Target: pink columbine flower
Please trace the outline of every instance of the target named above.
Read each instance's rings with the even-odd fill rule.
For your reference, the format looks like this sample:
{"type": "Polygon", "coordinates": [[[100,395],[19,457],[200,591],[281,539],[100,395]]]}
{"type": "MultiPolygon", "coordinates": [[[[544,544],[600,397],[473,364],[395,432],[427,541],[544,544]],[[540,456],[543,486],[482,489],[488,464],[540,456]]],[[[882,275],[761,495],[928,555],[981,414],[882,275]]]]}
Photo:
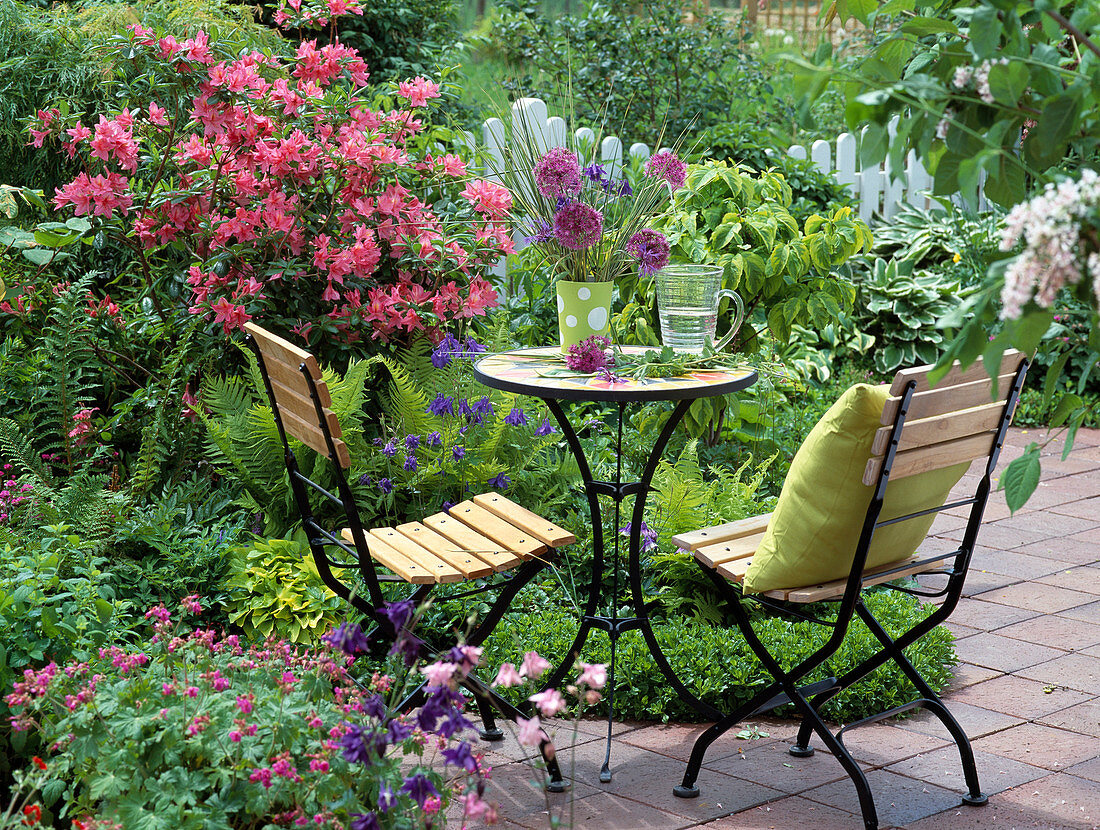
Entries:
{"type": "Polygon", "coordinates": [[[530,651],[525,653],[519,672],[519,676],[533,679],[538,677],[551,667],[550,662],[543,658],[535,651],[530,651]]]}
{"type": "Polygon", "coordinates": [[[517,740],[522,745],[531,746],[538,745],[542,741],[543,731],[538,716],[535,716],[529,719],[517,718],[516,722],[518,729],[517,740]]]}
{"type": "Polygon", "coordinates": [[[605,664],[588,664],[581,662],[579,664],[581,671],[578,682],[593,689],[600,689],[607,683],[607,673],[605,664]]]}
{"type": "Polygon", "coordinates": [[[458,667],[452,663],[437,662],[424,667],[420,670],[426,677],[429,685],[434,686],[441,686],[446,685],[450,682],[458,667]]]}
{"type": "Polygon", "coordinates": [[[519,685],[523,682],[523,678],[512,663],[507,662],[502,664],[495,679],[490,685],[508,687],[519,685]]]}
{"type": "Polygon", "coordinates": [[[566,702],[564,698],[558,690],[552,688],[535,694],[528,698],[529,701],[535,704],[543,716],[551,717],[557,714],[566,708],[566,702]]]}

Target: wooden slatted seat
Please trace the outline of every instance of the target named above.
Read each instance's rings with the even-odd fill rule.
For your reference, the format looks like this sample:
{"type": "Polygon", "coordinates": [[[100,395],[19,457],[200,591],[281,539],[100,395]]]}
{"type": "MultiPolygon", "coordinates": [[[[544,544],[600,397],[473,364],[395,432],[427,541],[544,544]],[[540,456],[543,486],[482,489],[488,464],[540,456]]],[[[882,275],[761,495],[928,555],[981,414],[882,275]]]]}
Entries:
{"type": "Polygon", "coordinates": [[[866,775],[843,744],[847,730],[921,706],[942,721],[958,748],[967,791],[964,804],[985,804],[969,738],[904,652],[946,619],[960,599],[1000,451],[1028,365],[1022,353],[1009,350],[992,379],[981,364],[964,369],[956,365],[935,385],[930,366],[898,371],[887,393],[866,386],[850,389],[813,430],[796,457],[774,513],[680,534],[672,541],[689,552],[725,600],[730,615],[772,680],[756,689],[751,697],[698,736],[681,784],[673,790],[682,799],[699,795],[696,784],[709,744],[741,721],[784,704],[794,704],[801,721],[791,755],[805,758],[814,752],[809,740],[816,733],[855,784],[866,829],[878,827],[877,813],[866,775]],[[917,690],[917,699],[833,731],[819,714],[824,703],[892,660],[917,690]],[[750,597],[777,612],[827,627],[829,634],[792,665],[771,651],[744,606],[750,597]],[[940,601],[936,608],[902,633],[889,633],[863,601],[863,589],[885,583],[889,588],[940,601]],[[856,616],[876,640],[878,648],[842,676],[806,681],[844,646],[856,616]],[[914,553],[938,511],[967,508],[969,517],[957,549],[944,553],[914,553]],[[933,572],[941,583],[894,584],[900,577],[933,572]],[[831,601],[836,612],[819,615],[805,604],[831,601]],[[983,460],[979,475],[959,481],[970,462],[983,460]]]}
{"type": "MultiPolygon", "coordinates": [[[[393,526],[365,528],[344,472],[351,466],[351,457],[318,362],[306,351],[250,322],[245,327],[262,375],[285,454],[290,484],[319,574],[327,586],[369,618],[390,643],[398,637],[382,608],[388,601],[407,599],[420,604],[435,586],[480,580],[468,593],[497,592],[486,613],[462,638],[467,645],[479,646],[499,622],[517,592],[545,567],[555,549],[575,542],[575,535],[496,492],[482,493],[441,513],[393,526]],[[295,439],[330,460],[336,495],[301,473],[288,439],[295,439]],[[327,531],[314,517],[312,502],[320,496],[342,509],[347,525],[337,534],[327,531]],[[384,595],[382,585],[406,582],[412,590],[402,596],[384,595]],[[331,548],[342,550],[352,561],[335,561],[328,556],[331,548]]],[[[493,740],[504,737],[493,721],[492,707],[512,720],[528,714],[513,706],[471,673],[462,682],[474,695],[484,723],[483,737],[493,740]]],[[[541,747],[550,777],[549,790],[561,791],[565,786],[551,746],[545,739],[541,747]]],[[[417,698],[415,693],[406,703],[413,706],[417,698]]]]}

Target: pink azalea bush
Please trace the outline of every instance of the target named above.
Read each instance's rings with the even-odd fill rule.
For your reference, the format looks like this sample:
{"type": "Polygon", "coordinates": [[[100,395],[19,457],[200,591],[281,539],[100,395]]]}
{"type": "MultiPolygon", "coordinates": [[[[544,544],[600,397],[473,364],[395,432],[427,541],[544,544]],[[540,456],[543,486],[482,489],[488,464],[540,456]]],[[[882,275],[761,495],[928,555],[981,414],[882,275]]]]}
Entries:
{"type": "MultiPolygon", "coordinates": [[[[483,799],[482,758],[463,737],[472,724],[463,716],[463,698],[455,686],[479,661],[480,649],[459,648],[400,683],[378,673],[358,683],[348,672],[353,656],[368,648],[368,639],[357,625],[346,623],[326,637],[327,649],[313,653],[273,639],[257,646],[201,627],[185,631],[168,608],[157,606],[146,613],[155,634],[144,644],[103,648],[96,659],[27,671],[6,698],[15,730],[35,730],[49,749],[47,780],[36,785],[44,794],[64,793],[61,802],[45,804],[73,821],[73,827],[150,825],[192,828],[302,827],[359,830],[438,825],[436,813],[458,798],[465,817],[487,818],[494,811],[483,799]],[[389,705],[421,677],[428,678],[424,705],[414,713],[397,717],[389,705]]],[[[385,611],[400,629],[414,618],[411,603],[396,603],[385,611]]],[[[203,613],[200,598],[191,595],[180,602],[180,618],[203,613]]]]}
{"type": "MultiPolygon", "coordinates": [[[[86,218],[133,254],[147,293],[163,306],[165,297],[182,295],[191,314],[202,315],[229,334],[253,317],[279,318],[310,342],[334,335],[350,343],[365,337],[385,341],[426,332],[437,337],[443,326],[480,315],[498,303],[495,291],[484,279],[486,268],[512,249],[506,221],[512,198],[504,187],[469,175],[464,160],[435,143],[429,119],[442,96],[438,83],[419,77],[378,91],[368,86],[369,69],[352,48],[306,41],[289,58],[251,51],[238,54],[231,44],[214,43],[201,31],[183,40],[136,25],[109,45],[118,53],[116,68],[126,84],[126,105],[92,122],[81,113],[66,113],[63,107],[40,111],[29,132],[34,146],[52,145],[85,162],[85,171],[56,191],[52,201],[57,210],[86,218]]],[[[336,3],[337,10],[356,11],[356,4],[336,3]]],[[[112,314],[110,304],[95,311],[112,314]]]]}

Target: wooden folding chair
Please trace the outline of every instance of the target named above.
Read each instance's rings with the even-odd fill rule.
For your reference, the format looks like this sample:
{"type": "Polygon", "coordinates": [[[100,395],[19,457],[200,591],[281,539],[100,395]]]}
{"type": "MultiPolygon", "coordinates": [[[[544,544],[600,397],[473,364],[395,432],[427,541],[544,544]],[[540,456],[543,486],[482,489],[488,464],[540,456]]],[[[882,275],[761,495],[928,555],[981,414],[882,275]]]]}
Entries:
{"type": "MultiPolygon", "coordinates": [[[[405,583],[410,589],[390,600],[410,600],[419,607],[436,585],[478,580],[483,582],[458,596],[470,596],[492,591],[498,592],[483,619],[463,638],[466,645],[479,646],[501,620],[518,591],[544,568],[552,550],[575,542],[575,535],[495,492],[481,494],[434,515],[390,527],[365,528],[344,472],[352,461],[317,361],[312,355],[253,323],[245,324],[249,343],[257,358],[285,455],[290,484],[320,577],[331,590],[354,606],[374,626],[372,641],[388,644],[409,632],[397,632],[383,612],[385,583],[405,583]],[[287,437],[292,437],[330,460],[338,494],[333,494],[301,472],[287,437]],[[324,528],[315,518],[311,497],[325,499],[342,510],[347,524],[338,535],[324,528]],[[329,551],[336,547],[351,560],[340,561],[330,558],[329,551]],[[486,579],[495,574],[515,571],[505,582],[486,579]]],[[[493,709],[512,720],[525,715],[471,673],[462,684],[472,693],[483,721],[482,738],[500,740],[504,733],[494,724],[493,709]]],[[[565,785],[548,740],[540,748],[546,761],[551,791],[561,791],[565,785]]],[[[423,702],[422,686],[402,704],[405,710],[423,702]]]]}
{"type": "Polygon", "coordinates": [[[957,365],[936,386],[930,386],[928,366],[898,372],[889,390],[879,428],[866,450],[863,484],[873,488],[846,578],[824,584],[798,585],[766,591],[752,598],[774,611],[833,628],[827,642],[796,665],[785,670],[753,630],[739,586],[772,518],[771,514],[683,534],[672,539],[682,548],[693,551],[696,561],[721,592],[745,638],[774,680],[751,699],[703,732],[694,745],[682,783],[673,790],[678,797],[691,798],[700,794],[696,782],[708,746],[738,722],[792,702],[802,722],[790,754],[798,758],[811,756],[810,735],[815,731],[855,783],[865,825],[870,830],[878,827],[877,811],[866,777],[842,742],[847,731],[917,708],[926,708],[942,721],[959,749],[967,791],[962,803],[979,806],[988,800],[980,788],[973,753],[966,733],[902,652],[949,617],[959,600],[991,486],[991,477],[1028,368],[1024,354],[1006,352],[997,378],[990,378],[981,363],[962,371],[957,365]],[[832,731],[819,715],[823,703],[892,659],[918,690],[915,700],[832,731]],[[969,518],[958,549],[928,556],[898,549],[896,561],[865,567],[874,535],[885,526],[959,508],[969,508],[969,518]],[[976,459],[984,459],[984,468],[971,496],[957,497],[959,487],[941,504],[901,516],[879,518],[892,482],[976,459]],[[897,637],[891,637],[863,602],[862,591],[879,584],[917,596],[940,599],[940,605],[931,615],[897,637]],[[806,684],[805,677],[839,650],[855,616],[864,622],[878,641],[880,650],[839,677],[806,684]],[[888,584],[895,579],[918,574],[937,574],[947,582],[939,590],[915,583],[888,584]],[[821,619],[804,607],[809,603],[833,603],[836,619],[821,619]]]}

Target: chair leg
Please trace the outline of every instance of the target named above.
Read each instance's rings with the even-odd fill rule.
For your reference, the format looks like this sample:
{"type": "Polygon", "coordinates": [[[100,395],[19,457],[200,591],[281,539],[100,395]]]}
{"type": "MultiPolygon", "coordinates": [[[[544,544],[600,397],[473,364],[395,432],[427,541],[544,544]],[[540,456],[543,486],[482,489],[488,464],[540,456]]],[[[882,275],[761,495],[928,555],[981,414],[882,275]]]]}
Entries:
{"type": "Polygon", "coordinates": [[[475,693],[475,704],[482,722],[482,726],[479,730],[479,737],[483,740],[490,742],[498,742],[504,740],[504,732],[495,722],[492,703],[475,693]]]}
{"type": "Polygon", "coordinates": [[[923,699],[921,705],[935,715],[943,724],[950,734],[958,749],[968,793],[962,797],[963,803],[972,806],[981,806],[988,802],[988,797],[981,790],[971,743],[965,731],[898,646],[868,609],[861,605],[858,610],[861,618],[884,647],[889,656],[914,685],[923,699]]]}
{"type": "Polygon", "coordinates": [[[742,719],[744,706],[736,712],[726,716],[714,724],[698,737],[693,747],[681,784],[673,788],[673,792],[676,797],[687,799],[698,797],[700,793],[699,788],[695,785],[706,751],[715,740],[742,719]]]}

